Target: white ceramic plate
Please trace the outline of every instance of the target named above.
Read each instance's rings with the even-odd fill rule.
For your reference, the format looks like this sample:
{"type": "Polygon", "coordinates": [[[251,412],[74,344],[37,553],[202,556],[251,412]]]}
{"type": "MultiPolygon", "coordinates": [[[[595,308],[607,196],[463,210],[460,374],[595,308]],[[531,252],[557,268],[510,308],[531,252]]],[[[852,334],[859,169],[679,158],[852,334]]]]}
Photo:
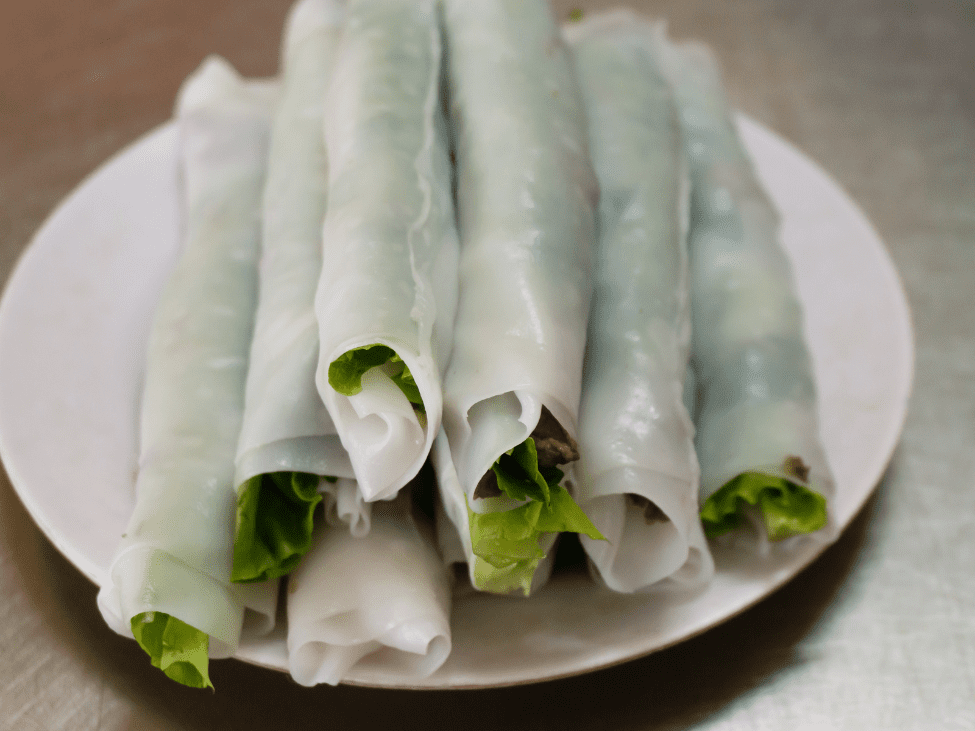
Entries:
{"type": "MultiPolygon", "coordinates": [[[[137,450],[136,416],[147,336],[157,296],[175,260],[178,244],[175,126],[167,123],[113,158],[75,190],[45,223],[15,269],[0,305],[0,453],[13,484],[32,517],[57,548],[90,579],[101,585],[132,507],[137,450]]],[[[832,513],[839,528],[846,526],[882,476],[902,428],[913,373],[913,346],[909,312],[899,279],[879,237],[853,201],[816,164],[760,125],[742,118],[742,135],[784,220],[783,238],[797,275],[818,380],[825,447],[839,486],[832,513]]],[[[642,656],[685,639],[726,620],[772,592],[816,557],[825,546],[808,543],[794,553],[762,559],[717,553],[718,575],[707,591],[692,598],[625,596],[602,590],[575,573],[556,577],[542,592],[528,600],[469,594],[456,597],[453,619],[453,654],[434,676],[409,687],[481,687],[523,683],[579,673],[642,656]]],[[[285,638],[281,632],[263,642],[241,645],[238,658],[285,670],[285,638]]],[[[349,682],[394,688],[408,683],[385,667],[358,665],[349,682]]]]}

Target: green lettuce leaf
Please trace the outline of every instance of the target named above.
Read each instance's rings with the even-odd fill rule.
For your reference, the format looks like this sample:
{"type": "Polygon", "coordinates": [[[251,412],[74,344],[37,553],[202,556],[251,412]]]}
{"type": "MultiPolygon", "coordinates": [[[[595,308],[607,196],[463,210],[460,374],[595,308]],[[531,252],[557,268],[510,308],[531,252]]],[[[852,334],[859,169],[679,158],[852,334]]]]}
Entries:
{"type": "Polygon", "coordinates": [[[564,487],[558,484],[564,474],[558,468],[539,470],[535,442],[530,436],[527,440],[501,456],[492,467],[500,490],[512,499],[529,501],[511,510],[481,514],[468,510],[473,551],[477,559],[475,563],[475,581],[479,589],[501,593],[519,590],[528,595],[534,573],[545,554],[539,542],[544,533],[574,532],[583,533],[594,539],[605,539],[564,487]]]}
{"type": "Polygon", "coordinates": [[[388,364],[402,364],[401,368],[391,369],[390,377],[418,411],[424,411],[422,399],[414,378],[406,365],[393,349],[380,344],[376,344],[351,350],[341,355],[329,365],[328,380],[333,389],[346,396],[356,395],[362,391],[361,377],[370,369],[388,364]]]}
{"type": "Polygon", "coordinates": [[[798,534],[810,533],[824,527],[827,521],[826,501],[823,496],[808,488],[780,477],[749,471],[731,480],[708,498],[702,507],[700,514],[706,535],[710,538],[732,531],[740,525],[746,504],[758,507],[770,541],[777,541],[798,534]]]}
{"type": "Polygon", "coordinates": [[[160,612],[148,612],[132,617],[131,626],[134,637],[150,658],[152,665],[160,669],[172,680],[194,688],[213,688],[208,673],[208,652],[209,638],[207,634],[167,614],[160,612]]]}
{"type": "Polygon", "coordinates": [[[319,476],[298,472],[276,472],[253,477],[242,485],[238,493],[233,563],[231,580],[235,582],[256,582],[284,576],[296,568],[300,560],[311,548],[314,510],[323,497],[318,491],[319,476]]]}
{"type": "Polygon", "coordinates": [[[492,467],[499,488],[503,493],[516,500],[535,500],[548,503],[551,497],[551,485],[557,485],[564,473],[557,468],[552,468],[543,476],[538,465],[537,449],[533,438],[530,437],[523,442],[499,457],[492,467]]]}
{"type": "Polygon", "coordinates": [[[418,388],[414,378],[408,367],[399,356],[394,354],[390,361],[392,363],[403,363],[402,370],[392,375],[391,378],[393,382],[404,394],[413,406],[420,411],[424,411],[424,405],[418,388]]]}

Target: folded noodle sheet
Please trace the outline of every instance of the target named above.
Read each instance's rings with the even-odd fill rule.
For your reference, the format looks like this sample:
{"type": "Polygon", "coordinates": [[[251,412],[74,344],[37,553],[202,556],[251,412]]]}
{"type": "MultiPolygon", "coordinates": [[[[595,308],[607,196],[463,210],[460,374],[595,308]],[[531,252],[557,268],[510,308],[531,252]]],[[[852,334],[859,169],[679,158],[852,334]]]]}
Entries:
{"type": "Polygon", "coordinates": [[[322,226],[326,205],[328,167],[322,131],[325,94],[344,19],[344,5],[336,0],[301,0],[293,6],[286,25],[282,50],[282,92],[271,130],[267,177],[263,197],[263,229],[258,304],[247,382],[245,409],[236,462],[238,513],[233,576],[234,581],[259,581],[283,575],[292,570],[311,544],[312,518],[324,491],[344,494],[341,503],[353,530],[360,533],[368,529],[368,506],[358,497],[352,466],[315,384],[320,339],[313,305],[322,265],[322,226]]]}
{"type": "Polygon", "coordinates": [[[457,292],[457,246],[446,130],[440,93],[442,44],[435,0],[350,0],[346,8],[347,21],[326,95],[324,127],[329,166],[328,206],[323,227],[323,263],[316,301],[321,347],[316,382],[349,456],[365,501],[388,499],[417,474],[439,429],[442,411],[441,372],[449,355],[457,292]]]}
{"type": "Polygon", "coordinates": [[[234,457],[242,419],[247,363],[255,311],[260,224],[259,216],[273,94],[267,87],[248,86],[224,60],[212,56],[183,84],[177,106],[185,236],[181,257],[163,292],[151,331],[141,415],[141,438],[135,509],[97,600],[104,618],[116,632],[137,637],[156,665],[173,678],[190,685],[208,686],[207,657],[231,656],[236,650],[246,619],[254,618],[254,631],[269,631],[274,621],[277,587],[275,582],[237,586],[230,583],[234,528],[234,457]]]}
{"type": "Polygon", "coordinates": [[[444,381],[444,424],[450,453],[436,456],[441,468],[452,462],[456,476],[438,475],[445,509],[469,549],[470,578],[476,587],[496,592],[531,591],[535,572],[560,530],[595,531],[559,481],[557,466],[578,458],[575,439],[587,318],[591,295],[591,259],[595,232],[596,180],[588,158],[585,115],[572,65],[546,0],[444,0],[451,119],[456,148],[458,217],[461,240],[460,295],[452,356],[444,381]]]}
{"type": "Polygon", "coordinates": [[[435,548],[432,534],[417,524],[411,514],[408,488],[395,500],[374,505],[370,533],[357,539],[346,530],[323,527],[316,534],[314,547],[290,577],[287,603],[289,668],[295,680],[304,685],[340,683],[352,669],[392,671],[405,680],[426,678],[444,663],[451,649],[450,615],[451,597],[448,573],[435,548]]]}
{"type": "Polygon", "coordinates": [[[659,65],[675,90],[693,184],[690,249],[693,314],[693,356],[698,393],[696,446],[701,467],[702,518],[709,537],[732,531],[746,518],[757,530],[736,531],[734,539],[766,551],[770,542],[812,532],[821,541],[833,534],[825,509],[835,487],[820,439],[813,368],[804,336],[801,308],[788,259],[779,241],[779,217],[760,185],[750,159],[738,135],[723,91],[718,65],[705,46],[671,44],[660,30],[644,26],[655,47],[659,65]]]}
{"type": "Polygon", "coordinates": [[[668,85],[655,68],[652,52],[640,30],[633,33],[631,13],[610,13],[568,25],[566,30],[589,114],[590,148],[600,187],[599,238],[595,260],[595,288],[589,324],[579,425],[578,502],[608,540],[581,539],[584,547],[601,580],[615,591],[634,592],[666,581],[667,586],[700,586],[713,575],[713,564],[698,516],[699,471],[693,443],[694,427],[682,400],[690,347],[690,303],[686,244],[689,186],[675,107],[668,85]]]}

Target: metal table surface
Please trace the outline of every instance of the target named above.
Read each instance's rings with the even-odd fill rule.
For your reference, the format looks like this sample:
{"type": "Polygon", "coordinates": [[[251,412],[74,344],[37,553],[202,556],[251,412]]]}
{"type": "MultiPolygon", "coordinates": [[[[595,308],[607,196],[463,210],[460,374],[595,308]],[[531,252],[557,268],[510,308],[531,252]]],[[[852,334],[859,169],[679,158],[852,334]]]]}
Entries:
{"type": "MultiPolygon", "coordinates": [[[[975,729],[975,303],[975,4],[970,0],[771,0],[630,2],[668,19],[673,35],[706,40],[722,59],[734,103],[817,159],[857,200],[880,231],[904,280],[916,327],[917,365],[914,392],[903,437],[877,493],[836,544],[799,576],[754,608],[701,636],[641,660],[580,677],[510,689],[418,693],[345,687],[304,690],[282,674],[231,661],[213,664],[217,694],[183,689],[151,668],[136,645],[111,633],[95,607],[95,589],[42,537],[4,477],[0,477],[0,728],[17,730],[329,728],[524,729],[975,729]]],[[[222,53],[247,75],[273,74],[286,0],[186,3],[173,0],[36,0],[0,6],[0,280],[5,281],[33,233],[60,199],[108,156],[168,118],[179,82],[210,52],[222,53]]],[[[608,7],[611,2],[557,0],[557,13],[608,7]]]]}

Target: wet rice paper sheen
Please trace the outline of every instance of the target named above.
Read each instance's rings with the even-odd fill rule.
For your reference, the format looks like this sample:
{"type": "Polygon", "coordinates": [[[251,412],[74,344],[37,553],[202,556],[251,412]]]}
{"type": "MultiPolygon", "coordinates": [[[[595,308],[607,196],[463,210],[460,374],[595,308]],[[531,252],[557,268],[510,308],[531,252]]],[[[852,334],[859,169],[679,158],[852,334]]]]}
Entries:
{"type": "Polygon", "coordinates": [[[446,127],[439,94],[441,47],[437,13],[434,0],[350,0],[347,9],[347,21],[326,99],[324,126],[330,172],[328,208],[323,227],[323,266],[316,298],[321,347],[316,383],[348,452],[365,500],[389,499],[420,470],[439,427],[442,410],[440,374],[450,350],[457,289],[457,237],[453,214],[446,127]],[[395,383],[379,368],[372,368],[362,377],[363,392],[350,396],[338,394],[328,382],[329,365],[347,351],[375,344],[391,347],[403,360],[415,379],[426,414],[418,413],[395,383]]]}
{"type": "Polygon", "coordinates": [[[447,572],[429,537],[420,530],[409,512],[410,496],[404,495],[394,501],[373,504],[371,529],[364,537],[354,537],[349,531],[325,526],[317,532],[315,545],[288,581],[288,663],[293,678],[302,685],[339,684],[353,668],[366,669],[373,666],[398,672],[403,679],[427,677],[444,663],[451,649],[450,617],[451,595],[447,572]]]}
{"type": "Polygon", "coordinates": [[[694,428],[682,398],[690,348],[690,306],[686,241],[689,185],[673,99],[667,85],[654,66],[652,53],[641,34],[629,32],[628,14],[612,14],[566,27],[589,115],[590,147],[600,186],[600,236],[595,259],[595,288],[589,325],[580,414],[577,499],[580,505],[608,540],[598,541],[581,535],[582,543],[601,580],[612,590],[630,592],[645,589],[667,579],[667,586],[700,586],[711,578],[714,568],[698,516],[699,471],[693,443],[694,428]],[[626,497],[636,495],[658,508],[647,516],[644,503],[626,497]]]}
{"type": "MultiPolygon", "coordinates": [[[[835,488],[819,435],[819,422],[812,364],[803,333],[803,317],[788,258],[779,243],[779,218],[759,182],[730,116],[716,61],[703,45],[672,45],[661,32],[648,31],[655,44],[659,65],[675,90],[693,184],[690,249],[693,314],[693,352],[699,395],[696,444],[702,472],[701,503],[734,477],[750,471],[778,476],[816,491],[829,499],[835,488]],[[789,469],[795,458],[801,459],[802,470],[789,469]]],[[[824,540],[834,533],[829,526],[813,535],[824,540]]],[[[759,531],[760,546],[768,548],[767,538],[759,531]]]]}
{"type": "Polygon", "coordinates": [[[318,329],[314,312],[314,299],[322,264],[321,229],[326,204],[327,163],[322,135],[323,100],[343,16],[343,5],[335,0],[301,0],[291,8],[282,49],[282,96],[272,124],[266,184],[263,195],[263,232],[257,312],[247,380],[246,405],[237,456],[235,484],[239,486],[256,475],[277,472],[299,472],[352,478],[352,467],[314,382],[318,356],[318,329]]]}
{"type": "Polygon", "coordinates": [[[444,2],[452,118],[457,158],[459,227],[462,243],[459,304],[452,358],[445,377],[445,426],[460,483],[473,511],[484,512],[489,501],[472,499],[475,486],[501,454],[523,442],[537,426],[543,404],[571,435],[575,436],[587,320],[591,294],[591,265],[597,185],[588,157],[584,111],[569,56],[545,0],[448,0],[444,2]]]}
{"type": "Polygon", "coordinates": [[[233,464],[243,410],[247,357],[251,340],[256,294],[260,202],[273,97],[268,88],[246,85],[226,61],[212,56],[182,86],[177,107],[186,238],[181,257],[162,294],[150,336],[141,418],[141,444],[135,508],[97,602],[105,618],[114,631],[132,637],[130,619],[145,612],[164,612],[209,635],[211,657],[231,656],[236,650],[248,608],[256,632],[269,631],[274,623],[277,582],[237,587],[230,583],[235,511],[233,464]]]}

